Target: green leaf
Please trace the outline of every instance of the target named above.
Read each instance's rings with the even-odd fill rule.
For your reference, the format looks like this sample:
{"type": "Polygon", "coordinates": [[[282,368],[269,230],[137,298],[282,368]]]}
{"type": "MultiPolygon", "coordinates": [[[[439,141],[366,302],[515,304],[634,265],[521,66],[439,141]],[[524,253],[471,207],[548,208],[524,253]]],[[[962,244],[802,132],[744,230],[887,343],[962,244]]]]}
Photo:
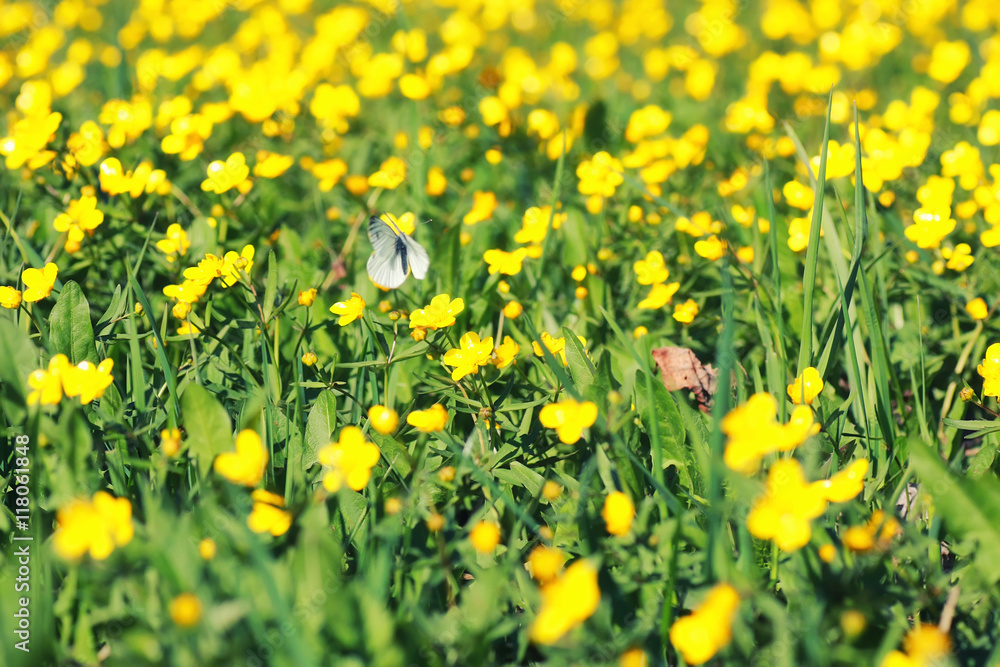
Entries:
{"type": "Polygon", "coordinates": [[[109,305],[104,313],[100,318],[94,328],[96,337],[110,336],[113,330],[114,323],[126,314],[128,304],[126,296],[122,289],[121,285],[116,285],[115,290],[109,305]]]}
{"type": "Polygon", "coordinates": [[[215,457],[219,454],[232,448],[233,444],[232,426],[229,414],[210,392],[199,385],[189,383],[181,398],[181,406],[182,422],[186,431],[189,450],[197,460],[200,473],[203,477],[207,474],[215,457]]]}
{"type": "Polygon", "coordinates": [[[332,434],[336,427],[336,397],[332,391],[323,391],[312,406],[307,419],[305,438],[305,445],[302,457],[302,469],[305,470],[312,466],[318,459],[318,450],[331,441],[332,434]]]}
{"type": "MultiPolygon", "coordinates": [[[[658,427],[659,441],[663,457],[664,470],[672,464],[677,470],[681,485],[687,489],[692,490],[692,479],[688,468],[690,461],[685,443],[685,427],[676,403],[672,395],[665,387],[660,379],[656,378],[653,382],[652,397],[642,391],[636,391],[636,404],[643,423],[648,430],[655,420],[658,427]]],[[[642,386],[637,379],[635,387],[642,386]]]]}
{"type": "Polygon", "coordinates": [[[522,487],[526,489],[533,495],[538,495],[545,481],[543,477],[538,473],[524,465],[516,461],[510,463],[509,469],[495,468],[491,471],[494,476],[506,483],[522,487]]]}
{"type": "Polygon", "coordinates": [[[65,354],[74,366],[85,360],[95,364],[98,363],[97,352],[94,340],[94,332],[91,322],[89,304],[78,284],[74,281],[67,281],[50,314],[50,339],[55,352],[65,354]]]}
{"type": "MultiPolygon", "coordinates": [[[[38,350],[27,335],[20,330],[12,320],[0,316],[0,397],[13,401],[20,405],[24,404],[27,393],[27,377],[40,366],[38,350]]],[[[23,415],[15,415],[11,409],[8,419],[15,422],[20,422],[23,415]]],[[[10,403],[4,402],[4,410],[7,411],[10,403]]]]}
{"type": "Polygon", "coordinates": [[[921,490],[933,498],[935,506],[946,521],[946,528],[948,532],[962,539],[976,539],[977,547],[972,556],[973,563],[989,584],[995,583],[1000,577],[1000,571],[994,566],[1000,557],[1000,527],[995,520],[1000,514],[1000,482],[987,476],[977,480],[957,476],[948,468],[936,450],[916,440],[910,440],[910,459],[921,481],[921,490]]]}
{"type": "Polygon", "coordinates": [[[595,382],[596,370],[586,351],[574,332],[567,327],[563,327],[562,331],[566,341],[565,353],[568,367],[574,383],[581,394],[595,382]]]}
{"type": "Polygon", "coordinates": [[[373,431],[368,435],[379,448],[383,458],[386,460],[399,475],[405,478],[412,471],[412,465],[408,451],[405,446],[390,435],[383,435],[373,431]]]}

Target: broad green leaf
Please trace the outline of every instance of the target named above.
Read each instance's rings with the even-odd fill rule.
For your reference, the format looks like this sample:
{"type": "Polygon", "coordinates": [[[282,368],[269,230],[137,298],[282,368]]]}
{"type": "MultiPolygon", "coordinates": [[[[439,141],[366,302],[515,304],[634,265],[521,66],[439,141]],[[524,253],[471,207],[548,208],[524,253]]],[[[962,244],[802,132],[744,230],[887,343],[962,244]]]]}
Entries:
{"type": "MultiPolygon", "coordinates": [[[[41,367],[37,349],[28,336],[19,329],[13,321],[4,316],[0,316],[0,386],[0,395],[4,401],[12,400],[23,406],[28,391],[27,378],[33,371],[41,367]]],[[[14,415],[12,410],[8,418],[14,421],[20,421],[20,417],[14,415]]],[[[6,412],[9,403],[4,403],[4,409],[6,412]]]]}
{"type": "Polygon", "coordinates": [[[85,360],[95,364],[99,362],[94,341],[94,332],[91,322],[89,304],[78,284],[74,281],[68,281],[59,296],[50,316],[50,340],[55,352],[65,354],[74,366],[85,360]]]}
{"type": "Polygon", "coordinates": [[[574,383],[581,394],[594,383],[596,375],[595,367],[575,333],[567,327],[563,327],[562,331],[566,341],[565,353],[568,367],[574,383]]]}
{"type": "MultiPolygon", "coordinates": [[[[685,441],[686,430],[674,398],[664,386],[661,379],[657,377],[653,382],[653,394],[651,398],[643,391],[636,391],[636,404],[643,423],[648,430],[653,421],[657,422],[660,445],[663,456],[663,468],[673,465],[677,470],[681,484],[685,488],[692,490],[692,479],[689,471],[690,459],[685,441]]],[[[637,380],[636,387],[641,386],[637,380]]]]}
{"type": "Polygon", "coordinates": [[[186,431],[186,440],[189,450],[198,462],[200,474],[204,477],[208,472],[216,456],[221,453],[232,449],[233,443],[232,427],[229,414],[210,392],[199,385],[189,384],[185,389],[181,399],[181,409],[182,423],[186,431]]]}
{"type": "Polygon", "coordinates": [[[305,438],[305,445],[302,457],[302,470],[307,469],[317,462],[319,449],[330,442],[337,423],[336,414],[336,397],[332,391],[323,391],[314,403],[309,413],[307,420],[305,438]]]}
{"type": "Polygon", "coordinates": [[[1000,513],[1000,483],[994,478],[985,476],[977,480],[956,476],[946,465],[936,450],[919,441],[911,440],[909,450],[912,464],[920,479],[921,491],[933,498],[934,505],[944,519],[947,531],[956,537],[963,539],[976,539],[977,547],[972,558],[984,578],[991,584],[1000,579],[1000,571],[994,565],[1000,561],[1000,527],[996,520],[1000,513]]]}

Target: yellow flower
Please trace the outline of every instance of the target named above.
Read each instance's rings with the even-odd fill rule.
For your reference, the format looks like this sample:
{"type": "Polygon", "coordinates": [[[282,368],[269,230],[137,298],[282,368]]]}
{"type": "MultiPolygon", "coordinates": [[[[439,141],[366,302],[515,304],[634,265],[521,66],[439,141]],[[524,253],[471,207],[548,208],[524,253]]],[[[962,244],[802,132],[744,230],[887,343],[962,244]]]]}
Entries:
{"type": "Polygon", "coordinates": [[[565,212],[552,215],[552,206],[544,206],[542,207],[531,207],[526,210],[522,218],[522,228],[514,235],[514,242],[521,244],[541,244],[546,237],[551,217],[552,229],[559,229],[567,217],[565,212]]]}
{"type": "Polygon", "coordinates": [[[600,151],[589,160],[583,160],[577,168],[576,173],[579,179],[578,189],[581,194],[588,195],[599,195],[606,198],[614,195],[617,186],[624,181],[622,162],[605,151],[600,151]]]}
{"type": "Polygon", "coordinates": [[[967,268],[974,262],[974,258],[971,254],[971,247],[965,243],[959,243],[953,250],[949,248],[942,248],[941,253],[943,258],[948,260],[946,266],[950,269],[961,272],[967,268]]]}
{"type": "Polygon", "coordinates": [[[30,169],[36,169],[50,162],[56,155],[55,151],[46,150],[46,145],[55,135],[63,116],[57,112],[31,116],[15,121],[10,135],[0,138],[0,155],[5,155],[5,166],[10,170],[16,170],[25,165],[30,169]]]}
{"type": "Polygon", "coordinates": [[[234,452],[225,452],[217,456],[213,465],[215,472],[221,475],[232,483],[252,487],[260,483],[264,476],[269,457],[267,450],[263,445],[259,436],[254,430],[246,429],[237,434],[234,452]]]}
{"type": "Polygon", "coordinates": [[[313,164],[309,170],[313,175],[319,181],[318,188],[321,192],[328,192],[334,187],[347,172],[348,168],[346,163],[342,160],[338,158],[334,158],[313,164]]]}
{"type": "Polygon", "coordinates": [[[669,276],[669,272],[665,265],[664,258],[660,252],[655,250],[649,252],[643,260],[636,261],[633,265],[633,269],[637,276],[637,282],[641,285],[653,285],[666,282],[669,276]]]}
{"type": "Polygon", "coordinates": [[[312,366],[316,364],[318,360],[317,356],[313,351],[305,352],[301,358],[302,363],[307,366],[312,366]]]}
{"type": "Polygon", "coordinates": [[[431,88],[426,78],[416,74],[405,74],[399,79],[398,83],[400,90],[404,97],[413,100],[422,100],[427,98],[431,92],[431,88]]]}
{"type": "Polygon", "coordinates": [[[298,304],[307,307],[311,306],[314,301],[317,294],[317,288],[311,288],[298,293],[298,304]]]}
{"type": "Polygon", "coordinates": [[[351,425],[342,428],[338,442],[327,444],[318,451],[319,462],[324,466],[330,468],[323,477],[323,487],[330,492],[335,492],[345,484],[355,491],[361,491],[367,485],[371,475],[371,469],[379,462],[381,452],[376,445],[367,441],[360,428],[351,425]]]}
{"type": "Polygon", "coordinates": [[[425,410],[418,410],[410,412],[407,416],[407,423],[424,433],[430,433],[443,430],[445,427],[449,418],[449,413],[441,404],[436,404],[425,410]]]}
{"type": "Polygon", "coordinates": [[[190,246],[190,242],[187,234],[183,228],[177,223],[173,223],[167,229],[165,238],[156,242],[156,246],[160,251],[169,254],[185,255],[190,246]]]}
{"type": "Polygon", "coordinates": [[[859,495],[863,491],[864,479],[870,464],[865,458],[855,461],[846,469],[834,475],[828,480],[821,482],[825,499],[829,502],[845,502],[859,495]]]}
{"type": "Polygon", "coordinates": [[[948,654],[951,649],[951,643],[948,634],[941,631],[938,627],[931,624],[920,624],[912,629],[903,640],[903,646],[904,650],[911,660],[921,665],[931,663],[936,659],[948,654]]]}
{"type": "Polygon", "coordinates": [[[199,544],[199,555],[204,560],[212,560],[215,556],[217,552],[217,547],[215,541],[210,538],[203,538],[199,544]]]}
{"type": "Polygon", "coordinates": [[[91,234],[103,221],[105,214],[96,208],[96,197],[84,195],[78,200],[72,200],[66,212],[58,214],[54,220],[53,225],[56,231],[67,233],[65,244],[66,251],[72,253],[78,251],[82,240],[87,234],[91,234]]]}
{"type": "Polygon", "coordinates": [[[202,604],[198,597],[192,593],[183,593],[174,598],[170,603],[169,610],[171,618],[178,627],[187,628],[195,626],[201,618],[202,612],[202,604]]]}
{"type": "Polygon", "coordinates": [[[283,497],[259,488],[252,493],[254,503],[252,511],[247,520],[248,527],[255,533],[263,533],[267,532],[276,537],[282,535],[288,531],[291,525],[292,519],[291,513],[283,509],[285,505],[285,501],[283,497]]]}
{"type": "Polygon", "coordinates": [[[201,189],[207,192],[209,191],[220,194],[240,185],[248,178],[250,170],[246,163],[245,156],[240,152],[235,152],[229,156],[225,162],[218,160],[212,161],[207,168],[207,177],[201,184],[201,189]]]}
{"type": "Polygon", "coordinates": [[[429,305],[411,313],[409,327],[414,328],[421,327],[429,329],[437,329],[453,325],[455,321],[455,315],[464,311],[464,302],[462,298],[451,299],[447,293],[435,296],[429,305]]]}
{"type": "Polygon", "coordinates": [[[425,187],[426,193],[430,196],[436,197],[444,194],[447,188],[447,179],[442,168],[437,166],[433,166],[428,171],[427,178],[427,182],[425,187]]]}
{"type": "Polygon", "coordinates": [[[719,651],[730,643],[732,636],[731,627],[740,605],[739,595],[731,585],[723,583],[714,587],[708,594],[704,602],[689,615],[676,620],[671,627],[669,635],[671,644],[680,652],[687,664],[698,665],[705,663],[719,651]]]}
{"type": "Polygon", "coordinates": [[[500,541],[501,537],[499,526],[492,522],[484,521],[480,521],[471,528],[469,539],[472,545],[477,552],[484,554],[493,553],[500,541]]]}
{"type": "Polygon", "coordinates": [[[787,424],[783,425],[776,422],[777,402],[770,394],[762,392],[751,396],[746,403],[733,409],[722,419],[722,430],[728,437],[724,457],[725,463],[730,468],[750,475],[756,471],[762,458],[775,451],[789,451],[800,445],[809,437],[819,431],[819,425],[814,423],[811,409],[806,406],[799,406],[794,409],[787,424]]]}
{"type": "MultiPolygon", "coordinates": [[[[826,170],[826,181],[854,174],[856,149],[853,143],[846,143],[842,145],[835,140],[830,139],[828,144],[826,170]]],[[[814,173],[818,174],[821,156],[817,155],[811,158],[811,165],[814,173]]]]}
{"type": "MultiPolygon", "coordinates": [[[[566,341],[564,337],[554,337],[544,331],[541,335],[541,342],[553,355],[558,357],[565,366],[567,362],[565,351],[566,341]]],[[[532,344],[534,354],[539,357],[544,357],[544,353],[541,347],[537,341],[533,341],[532,344]]],[[[582,337],[578,337],[583,341],[582,337]]]]}
{"type": "Polygon", "coordinates": [[[443,363],[448,366],[454,366],[451,376],[454,381],[458,381],[467,375],[478,373],[478,368],[488,364],[493,351],[493,338],[489,337],[481,341],[478,334],[474,332],[468,332],[461,337],[459,347],[447,351],[444,356],[443,363]]]}
{"type": "Polygon", "coordinates": [[[635,506],[627,495],[616,490],[606,497],[602,512],[602,516],[606,523],[607,532],[613,535],[622,536],[629,532],[635,515],[635,506]]]}
{"type": "Polygon", "coordinates": [[[700,310],[699,306],[693,300],[689,299],[682,304],[676,304],[673,318],[677,321],[686,324],[690,324],[698,314],[700,310]]]}
{"type": "Polygon", "coordinates": [[[913,224],[903,230],[904,234],[920,248],[936,248],[941,245],[942,240],[955,229],[955,221],[949,217],[948,213],[943,214],[935,213],[920,208],[913,212],[913,224]]]}
{"type": "Polygon", "coordinates": [[[25,288],[22,297],[25,302],[36,302],[49,296],[54,286],[58,273],[58,267],[53,263],[49,262],[41,270],[33,268],[28,268],[23,271],[21,278],[25,288]]]}
{"type": "Polygon", "coordinates": [[[783,459],[773,464],[769,470],[766,493],[756,499],[747,519],[747,528],[754,537],[773,540],[782,551],[794,552],[809,542],[811,535],[810,521],[823,513],[827,505],[823,483],[806,483],[799,463],[794,459],[783,459]]]}
{"type": "Polygon", "coordinates": [[[526,248],[522,247],[511,253],[497,249],[491,249],[486,251],[483,256],[484,261],[489,265],[488,270],[490,275],[498,273],[505,275],[516,275],[521,271],[523,262],[529,252],[526,248]]]}
{"type": "Polygon", "coordinates": [[[396,411],[381,405],[371,406],[368,412],[368,418],[373,428],[379,433],[385,435],[392,433],[398,425],[398,415],[396,411]]]}
{"type": "Polygon", "coordinates": [[[945,84],[953,82],[967,65],[970,59],[970,48],[964,40],[958,40],[951,42],[942,40],[935,43],[932,51],[927,73],[934,80],[945,84]]]}
{"type": "Polygon", "coordinates": [[[19,307],[22,301],[22,292],[10,286],[0,286],[0,306],[9,309],[15,309],[19,307]]]}
{"type": "Polygon", "coordinates": [[[977,366],[977,373],[984,378],[983,395],[1000,397],[1000,343],[994,343],[987,348],[983,362],[977,366]]]}
{"type": "Polygon", "coordinates": [[[619,658],[619,667],[650,667],[649,659],[645,651],[638,647],[633,647],[624,652],[619,658]]]}
{"type": "Polygon", "coordinates": [[[597,406],[594,402],[585,401],[581,403],[573,399],[567,399],[560,402],[547,405],[539,411],[539,418],[543,426],[555,429],[560,440],[566,444],[574,444],[581,438],[583,429],[588,428],[595,423],[598,413],[597,406]]]}
{"type": "Polygon", "coordinates": [[[342,327],[360,318],[366,306],[366,304],[362,297],[356,293],[352,293],[351,298],[345,302],[339,302],[330,307],[329,310],[332,314],[339,315],[338,325],[342,327]]]}
{"type": "Polygon", "coordinates": [[[518,301],[510,301],[504,307],[503,312],[505,317],[509,319],[515,319],[521,315],[523,311],[523,307],[518,301]]]}
{"type": "Polygon", "coordinates": [[[79,397],[82,404],[88,404],[97,398],[102,397],[107,387],[111,385],[113,381],[112,371],[114,362],[110,359],[104,359],[97,367],[87,361],[82,361],[75,367],[69,367],[62,373],[63,389],[67,397],[79,397]]]}
{"type": "Polygon", "coordinates": [[[378,171],[369,176],[368,182],[371,187],[381,187],[387,189],[394,189],[400,185],[406,177],[407,171],[407,165],[403,160],[397,157],[393,156],[384,161],[381,165],[378,171]]]}
{"type": "Polygon", "coordinates": [[[529,636],[532,642],[548,645],[556,643],[561,637],[591,616],[596,611],[600,601],[600,590],[597,582],[598,572],[595,566],[586,560],[579,560],[571,565],[563,574],[545,585],[541,590],[542,604],[529,630],[529,636]]]}
{"type": "Polygon", "coordinates": [[[28,386],[32,389],[27,398],[27,404],[32,405],[38,404],[47,405],[55,405],[61,401],[63,394],[63,377],[70,372],[71,367],[68,358],[62,354],[57,354],[50,361],[47,368],[33,371],[27,379],[28,386]]]}
{"type": "Polygon", "coordinates": [[[722,241],[715,235],[711,235],[709,238],[695,242],[694,247],[696,253],[702,257],[714,261],[720,259],[725,253],[726,247],[726,243],[722,241]]]}
{"type": "Polygon", "coordinates": [[[132,505],[127,498],[116,498],[104,491],[97,491],[91,500],[81,499],[74,500],[59,509],[56,516],[57,527],[53,539],[53,546],[57,554],[63,559],[74,561],[87,554],[96,560],[104,560],[118,547],[126,546],[133,538],[132,505]]]}
{"type": "Polygon", "coordinates": [[[213,124],[211,119],[202,114],[187,114],[172,121],[170,125],[170,134],[164,137],[161,143],[161,148],[165,154],[177,154],[182,161],[191,161],[200,154],[204,147],[204,142],[212,134],[213,124]]]}
{"type": "Polygon", "coordinates": [[[646,309],[657,310],[670,303],[674,294],[676,293],[680,286],[679,281],[667,284],[659,283],[653,284],[646,298],[639,302],[638,309],[646,309]]]}
{"type": "Polygon", "coordinates": [[[516,357],[520,350],[520,346],[509,336],[505,336],[503,343],[494,349],[492,363],[500,370],[516,362],[516,357]]]}
{"type": "Polygon", "coordinates": [[[473,194],[473,203],[472,208],[463,218],[463,224],[470,226],[489,219],[493,214],[498,204],[496,196],[493,192],[487,191],[475,191],[473,194]]]}
{"type": "Polygon", "coordinates": [[[786,183],[783,187],[782,192],[785,199],[789,205],[807,212],[813,207],[814,199],[814,194],[811,188],[795,180],[786,183]]]}
{"type": "Polygon", "coordinates": [[[532,577],[542,585],[554,579],[559,573],[566,559],[566,554],[559,549],[538,544],[529,555],[526,566],[532,577]]]}
{"type": "Polygon", "coordinates": [[[976,298],[966,304],[965,309],[974,320],[984,320],[988,315],[988,307],[985,301],[981,298],[976,298]]]}
{"type": "Polygon", "coordinates": [[[79,132],[71,133],[67,141],[67,146],[81,166],[91,166],[99,160],[107,148],[103,131],[97,123],[88,120],[82,123],[79,132]]]}
{"type": "Polygon", "coordinates": [[[787,386],[787,393],[791,401],[797,405],[804,403],[809,406],[813,401],[823,390],[824,384],[817,370],[812,367],[808,367],[803,372],[793,383],[787,386]]]}
{"type": "Polygon", "coordinates": [[[853,551],[863,553],[877,548],[882,551],[888,549],[893,538],[902,532],[899,522],[893,517],[888,517],[883,510],[875,510],[867,524],[860,526],[852,526],[845,530],[842,538],[843,544],[853,551]]]}
{"type": "Polygon", "coordinates": [[[258,150],[256,154],[256,163],[252,173],[256,176],[264,178],[276,178],[281,175],[291,167],[294,162],[294,157],[289,155],[283,155],[264,150],[258,150]]]}
{"type": "Polygon", "coordinates": [[[181,434],[179,429],[175,428],[171,429],[164,429],[160,431],[161,443],[161,448],[164,454],[169,457],[176,457],[180,451],[181,445],[181,434]]]}
{"type": "MultiPolygon", "coordinates": [[[[223,264],[220,271],[221,278],[224,286],[228,288],[237,283],[245,275],[249,276],[251,270],[253,266],[253,258],[255,254],[254,246],[247,244],[239,254],[234,251],[227,252],[223,259],[223,264]]],[[[187,271],[184,276],[187,277],[187,271]]]]}

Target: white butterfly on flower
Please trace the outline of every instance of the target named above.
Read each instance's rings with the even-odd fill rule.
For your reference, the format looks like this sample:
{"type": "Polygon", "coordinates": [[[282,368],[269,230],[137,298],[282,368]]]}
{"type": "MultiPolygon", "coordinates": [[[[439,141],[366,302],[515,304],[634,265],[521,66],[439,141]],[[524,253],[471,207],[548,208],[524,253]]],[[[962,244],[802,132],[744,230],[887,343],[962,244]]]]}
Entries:
{"type": "Polygon", "coordinates": [[[423,280],[429,267],[429,258],[425,249],[409,235],[402,231],[396,223],[386,216],[389,222],[377,216],[371,216],[368,223],[368,235],[373,247],[373,252],[367,263],[368,276],[379,286],[391,289],[397,288],[405,282],[410,272],[419,280],[423,280]]]}

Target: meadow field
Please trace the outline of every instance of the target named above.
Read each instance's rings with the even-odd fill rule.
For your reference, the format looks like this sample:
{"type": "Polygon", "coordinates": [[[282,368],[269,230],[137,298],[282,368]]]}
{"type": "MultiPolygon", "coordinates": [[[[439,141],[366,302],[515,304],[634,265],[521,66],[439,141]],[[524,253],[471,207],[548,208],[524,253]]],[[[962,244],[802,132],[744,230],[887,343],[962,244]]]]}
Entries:
{"type": "Polygon", "coordinates": [[[412,0],[0,0],[0,491],[0,666],[320,667],[794,665],[1000,665],[1000,317],[1000,5],[993,0],[412,0]]]}

